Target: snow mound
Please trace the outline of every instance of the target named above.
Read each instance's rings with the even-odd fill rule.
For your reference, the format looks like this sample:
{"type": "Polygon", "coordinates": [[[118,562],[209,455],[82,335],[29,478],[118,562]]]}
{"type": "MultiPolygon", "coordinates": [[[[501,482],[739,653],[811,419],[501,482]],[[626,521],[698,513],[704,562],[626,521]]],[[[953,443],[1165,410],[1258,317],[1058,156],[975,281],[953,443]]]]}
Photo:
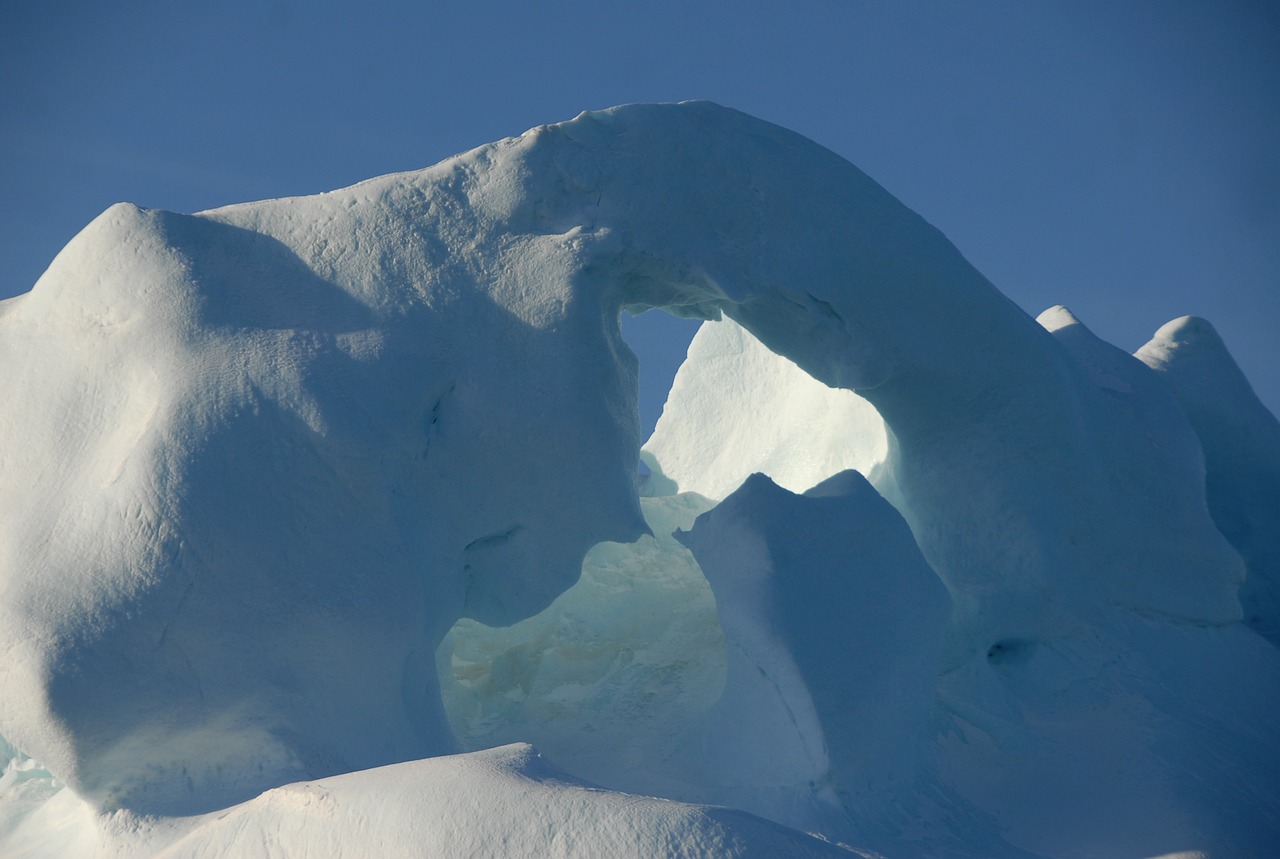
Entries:
{"type": "Polygon", "coordinates": [[[60,790],[55,799],[82,815],[60,831],[44,833],[44,842],[0,838],[6,856],[59,856],[52,835],[70,835],[67,855],[121,858],[146,855],[162,859],[210,859],[214,857],[379,857],[383,859],[454,859],[458,857],[563,857],[567,859],[678,857],[847,857],[851,854],[833,845],[742,812],[616,793],[595,788],[562,772],[525,743],[480,752],[405,763],[274,788],[240,805],[206,815],[155,820],[122,813],[94,820],[70,791],[60,790]]]}
{"type": "Polygon", "coordinates": [[[1215,524],[1245,559],[1249,574],[1240,591],[1247,623],[1275,643],[1280,644],[1280,423],[1262,404],[1210,322],[1194,317],[1183,317],[1167,323],[1135,355],[1159,373],[1173,391],[1203,447],[1207,503],[1215,524]]]}
{"type": "Polygon", "coordinates": [[[202,822],[191,834],[156,855],[165,859],[228,856],[370,855],[370,845],[386,844],[377,855],[389,857],[485,857],[489,856],[610,857],[800,857],[849,856],[845,850],[743,813],[602,791],[583,784],[551,766],[526,744],[465,755],[413,762],[278,788],[202,822]]]}
{"type": "Polygon", "coordinates": [[[833,845],[737,811],[696,806],[599,790],[577,781],[545,762],[529,745],[515,745],[463,756],[415,762],[275,789],[210,821],[178,844],[158,854],[166,859],[182,857],[276,855],[266,844],[281,844],[289,855],[366,855],[370,843],[396,845],[382,856],[453,857],[504,855],[514,857],[673,857],[796,857],[800,859],[850,855],[833,845]]]}
{"type": "MultiPolygon", "coordinates": [[[[454,750],[434,680],[435,646],[462,612],[511,620],[535,612],[576,578],[582,552],[604,537],[627,539],[643,531],[629,475],[636,443],[615,413],[610,392],[572,386],[583,351],[611,355],[604,326],[551,339],[480,295],[452,301],[458,319],[419,303],[412,310],[379,308],[419,281],[411,275],[374,297],[358,295],[358,271],[323,278],[278,240],[216,219],[147,212],[122,204],[102,215],[67,247],[37,286],[0,321],[0,353],[6,366],[3,503],[1,635],[9,657],[0,669],[5,694],[0,731],[100,806],[186,814],[243,799],[272,784],[454,750]],[[508,363],[469,333],[476,327],[520,350],[529,362],[508,363]],[[564,432],[556,415],[573,414],[575,429],[564,432]],[[575,513],[562,521],[549,497],[575,513]],[[509,441],[527,437],[541,456],[509,441]]],[[[336,236],[357,243],[363,220],[386,218],[384,196],[349,206],[363,193],[318,198],[296,244],[320,255],[336,236]]],[[[401,241],[393,229],[369,254],[381,260],[401,241]]],[[[278,223],[289,225],[296,203],[284,202],[278,223]]]]}

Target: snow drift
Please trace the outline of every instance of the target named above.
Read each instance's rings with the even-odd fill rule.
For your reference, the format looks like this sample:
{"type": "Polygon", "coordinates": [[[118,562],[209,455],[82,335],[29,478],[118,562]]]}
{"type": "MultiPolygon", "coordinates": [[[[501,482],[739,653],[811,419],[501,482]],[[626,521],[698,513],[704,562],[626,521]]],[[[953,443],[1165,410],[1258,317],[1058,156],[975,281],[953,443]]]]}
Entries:
{"type": "MultiPolygon", "coordinates": [[[[1151,855],[1189,849],[1261,855],[1277,833],[1280,667],[1274,647],[1240,623],[1242,580],[1253,626],[1267,633],[1274,617],[1274,424],[1216,346],[1197,364],[1167,329],[1136,359],[1100,341],[1063,310],[1033,321],[992,287],[944,237],[846,161],[793,133],[712,104],[617,107],[480,148],[435,166],[312,197],[246,204],[190,216],[115,205],[72,240],[29,294],[0,304],[5,409],[0,419],[0,733],[15,746],[8,770],[50,774],[2,801],[36,809],[7,831],[24,834],[38,817],[97,821],[99,850],[233,849],[271,831],[300,853],[313,835],[283,828],[281,797],[314,797],[309,788],[266,789],[335,776],[330,827],[414,802],[438,809],[451,792],[422,786],[453,772],[477,821],[501,805],[511,826],[472,825],[481,853],[509,833],[511,849],[543,852],[562,833],[567,855],[613,851],[582,833],[621,806],[648,809],[617,826],[665,856],[732,852],[714,811],[666,811],[606,793],[584,806],[556,798],[537,832],[521,829],[507,770],[544,785],[562,778],[528,762],[530,750],[425,762],[479,738],[560,743],[558,762],[604,786],[741,806],[772,820],[885,852],[972,855],[1151,855]],[[701,333],[638,475],[634,359],[617,330],[619,312],[651,308],[738,324],[701,333]],[[617,735],[659,711],[666,690],[698,686],[626,745],[599,740],[571,750],[569,710],[617,735]],[[530,626],[499,630],[540,612],[578,579],[588,549],[646,535],[645,512],[664,530],[627,548],[596,549],[594,573],[530,626]],[[690,496],[661,499],[672,484],[729,499],[678,545],[665,529],[710,505],[690,496]],[[763,469],[798,491],[846,467],[863,468],[802,497],[748,474],[763,469]],[[678,593],[703,595],[685,616],[661,613],[678,593]],[[498,691],[518,688],[530,706],[497,706],[498,691]],[[620,656],[648,653],[656,662],[628,672],[620,656]],[[607,608],[609,590],[632,594],[630,609],[607,608]],[[571,662],[585,652],[598,664],[579,676],[571,662]],[[764,427],[741,444],[732,427],[764,427]]],[[[734,831],[777,852],[816,849],[803,835],[734,816],[734,831]]],[[[419,837],[403,817],[383,830],[392,841],[419,837]]]]}

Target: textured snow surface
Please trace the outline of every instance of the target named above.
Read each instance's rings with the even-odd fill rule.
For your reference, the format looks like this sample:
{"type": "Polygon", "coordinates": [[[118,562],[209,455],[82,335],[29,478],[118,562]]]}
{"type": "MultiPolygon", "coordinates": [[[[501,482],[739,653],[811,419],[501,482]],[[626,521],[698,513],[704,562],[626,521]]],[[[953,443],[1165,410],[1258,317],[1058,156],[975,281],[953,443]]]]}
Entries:
{"type": "Polygon", "coordinates": [[[324,194],[184,215],[115,205],[73,238],[29,294],[0,303],[0,762],[0,855],[232,855],[800,855],[837,849],[783,825],[889,856],[1272,856],[1280,839],[1280,651],[1276,651],[1280,432],[1205,322],[1174,321],[1134,358],[1101,341],[1062,307],[1033,320],[995,290],[944,237],[846,161],[788,131],[708,103],[613,108],[483,147],[435,166],[324,194]],[[619,336],[618,313],[652,307],[719,322],[700,333],[639,469],[635,359],[619,336]],[[535,741],[570,777],[539,760],[521,741],[535,741]]]}
{"type": "MultiPolygon", "coordinates": [[[[681,857],[806,857],[850,856],[843,849],[739,811],[703,807],[600,790],[563,773],[524,743],[475,753],[411,762],[279,787],[241,804],[203,816],[154,820],[118,813],[94,825],[83,819],[63,823],[52,834],[66,837],[66,853],[51,852],[47,833],[43,845],[33,836],[25,844],[11,838],[4,856],[98,856],[119,859],[146,855],[164,859],[188,859],[292,857],[426,859],[547,856],[568,859],[681,857]]],[[[60,791],[58,799],[73,799],[68,791],[60,791]]]]}

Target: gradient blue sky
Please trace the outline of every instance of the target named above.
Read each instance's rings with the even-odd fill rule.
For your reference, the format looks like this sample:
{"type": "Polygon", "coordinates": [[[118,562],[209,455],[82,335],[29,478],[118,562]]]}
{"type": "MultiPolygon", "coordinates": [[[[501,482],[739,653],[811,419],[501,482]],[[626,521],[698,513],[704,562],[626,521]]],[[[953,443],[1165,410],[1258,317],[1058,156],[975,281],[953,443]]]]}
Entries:
{"type": "MultiPolygon", "coordinates": [[[[65,242],[116,200],[186,212],[252,199],[319,192],[384,173],[426,166],[459,151],[591,108],[629,102],[708,98],[796,130],[851,160],[948,235],[980,270],[1031,314],[1063,302],[1102,336],[1131,352],[1171,317],[1194,313],[1213,320],[1269,408],[1280,410],[1280,10],[1263,2],[853,2],[496,2],[471,4],[416,2],[0,2],[0,297],[26,292],[65,242]]],[[[626,329],[648,369],[643,415],[651,423],[662,393],[653,389],[681,358],[689,327],[650,321],[626,329]]]]}

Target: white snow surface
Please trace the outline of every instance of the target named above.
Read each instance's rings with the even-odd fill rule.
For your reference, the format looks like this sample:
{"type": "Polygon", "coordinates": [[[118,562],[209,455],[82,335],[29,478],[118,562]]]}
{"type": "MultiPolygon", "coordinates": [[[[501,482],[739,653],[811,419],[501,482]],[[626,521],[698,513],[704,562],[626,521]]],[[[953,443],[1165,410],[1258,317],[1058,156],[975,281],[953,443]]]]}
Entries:
{"type": "Polygon", "coordinates": [[[784,357],[775,354],[734,321],[705,322],[690,343],[687,359],[679,370],[653,434],[642,449],[680,489],[718,500],[729,496],[753,472],[767,473],[775,483],[798,493],[847,468],[873,477],[888,453],[884,424],[873,406],[851,390],[825,386],[784,357]]]}
{"type": "Polygon", "coordinates": [[[991,286],[944,237],[846,161],[792,133],[708,102],[602,110],[474,150],[436,166],[313,197],[251,203],[189,216],[117,204],[72,240],[29,294],[0,303],[0,763],[0,855],[68,855],[823,855],[840,849],[795,829],[887,856],[1274,856],[1280,837],[1280,655],[1274,643],[1279,435],[1215,334],[1197,320],[1171,322],[1134,358],[1099,340],[1062,307],[1032,320],[991,286]],[[618,313],[652,307],[722,322],[700,333],[639,471],[634,358],[618,334],[618,313]],[[763,819],[697,803],[730,803],[763,819]]]}
{"type": "MultiPolygon", "coordinates": [[[[809,857],[850,856],[844,849],[739,811],[698,806],[601,790],[565,774],[524,743],[473,753],[410,762],[278,787],[233,807],[205,815],[155,820],[120,812],[95,823],[84,814],[43,835],[28,831],[6,843],[6,857],[63,855],[120,859],[145,855],[165,859],[187,859],[296,857],[408,859],[555,857],[587,859],[604,856],[635,859],[713,857],[809,857]],[[64,853],[51,852],[51,836],[63,838],[64,853]]],[[[56,798],[73,799],[68,791],[60,791],[56,798]]]]}

